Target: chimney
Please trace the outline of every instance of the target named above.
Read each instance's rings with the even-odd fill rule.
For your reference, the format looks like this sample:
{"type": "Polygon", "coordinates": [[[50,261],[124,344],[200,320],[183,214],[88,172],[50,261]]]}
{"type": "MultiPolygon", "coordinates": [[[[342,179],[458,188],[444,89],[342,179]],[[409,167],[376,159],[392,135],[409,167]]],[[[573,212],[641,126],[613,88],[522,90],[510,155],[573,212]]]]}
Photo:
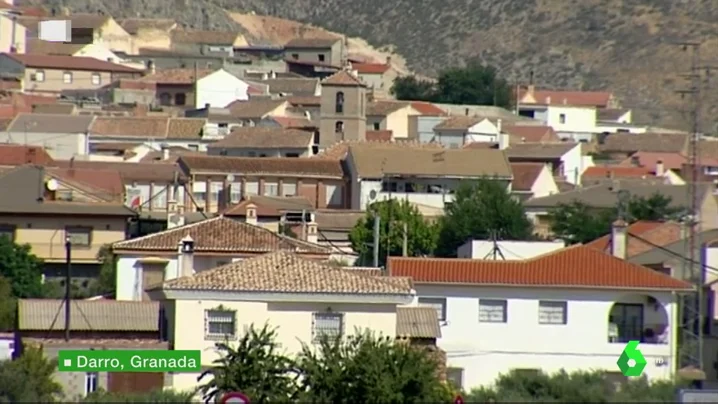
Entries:
{"type": "Polygon", "coordinates": [[[170,148],[165,145],[163,145],[162,148],[162,160],[165,161],[170,159],[170,148]]]}
{"type": "Polygon", "coordinates": [[[385,64],[389,66],[391,65],[392,60],[391,56],[388,56],[387,55],[385,64]]]}
{"type": "Polygon", "coordinates": [[[498,138],[498,149],[501,150],[505,150],[509,148],[510,140],[510,135],[505,133],[499,133],[498,138]]]}
{"type": "Polygon", "coordinates": [[[627,240],[627,229],[628,225],[623,219],[617,219],[612,225],[611,247],[612,255],[617,258],[624,259],[626,258],[627,240]]]}
{"type": "Polygon", "coordinates": [[[205,109],[209,111],[209,110],[211,106],[211,104],[209,103],[205,103],[204,108],[205,109]]]}
{"type": "Polygon", "coordinates": [[[270,76],[272,79],[276,79],[277,78],[276,73],[275,71],[274,73],[273,69],[271,72],[270,70],[270,76]]]}
{"type": "Polygon", "coordinates": [[[664,164],[661,159],[656,162],[655,172],[655,176],[660,177],[662,177],[665,173],[665,169],[664,164]]]}
{"type": "Polygon", "coordinates": [[[156,73],[155,62],[151,60],[147,61],[147,70],[149,74],[154,74],[156,73]]]}
{"type": "Polygon", "coordinates": [[[194,241],[188,234],[180,241],[178,246],[179,264],[179,276],[182,277],[192,276],[194,273],[194,262],[193,258],[194,248],[194,241]]]}
{"type": "Polygon", "coordinates": [[[545,98],[545,104],[550,105],[551,103],[551,97],[549,96],[545,98]]]}
{"type": "Polygon", "coordinates": [[[527,88],[527,93],[533,96],[533,95],[535,91],[535,86],[533,84],[529,84],[527,88]]]}
{"type": "Polygon", "coordinates": [[[501,119],[497,119],[496,123],[497,131],[500,135],[502,132],[502,121],[501,119]]]}
{"type": "Polygon", "coordinates": [[[268,80],[269,77],[267,73],[265,72],[266,73],[262,73],[261,80],[268,80]]]}
{"type": "Polygon", "coordinates": [[[255,225],[256,226],[258,222],[257,219],[257,207],[254,203],[250,203],[246,205],[245,221],[246,223],[251,225],[255,225]]]}
{"type": "Polygon", "coordinates": [[[312,221],[312,222],[306,224],[306,240],[307,242],[317,244],[318,242],[318,238],[317,223],[312,221]]]}

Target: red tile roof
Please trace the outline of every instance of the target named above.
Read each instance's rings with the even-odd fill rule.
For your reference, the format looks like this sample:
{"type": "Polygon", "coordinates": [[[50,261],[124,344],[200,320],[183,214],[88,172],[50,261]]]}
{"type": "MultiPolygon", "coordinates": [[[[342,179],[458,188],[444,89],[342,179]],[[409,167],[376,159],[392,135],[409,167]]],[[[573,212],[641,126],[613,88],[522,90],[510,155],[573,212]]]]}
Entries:
{"type": "Polygon", "coordinates": [[[369,63],[352,63],[351,65],[352,69],[357,71],[360,74],[382,74],[386,72],[390,69],[390,65],[385,64],[369,63]]]}
{"type": "Polygon", "coordinates": [[[502,130],[506,133],[515,137],[520,141],[529,143],[550,142],[558,142],[560,139],[551,126],[533,126],[527,125],[523,126],[511,125],[503,125],[502,130]]]}
{"type": "Polygon", "coordinates": [[[366,141],[391,141],[393,137],[393,130],[367,130],[365,135],[366,141]]]}
{"type": "Polygon", "coordinates": [[[523,261],[504,261],[461,259],[442,259],[389,257],[388,267],[390,275],[412,277],[415,283],[462,284],[487,285],[509,287],[547,287],[603,289],[666,290],[692,290],[692,285],[645,267],[622,260],[589,247],[578,245],[523,261]]]}
{"type": "Polygon", "coordinates": [[[411,101],[411,105],[413,109],[425,116],[448,116],[447,112],[432,103],[420,101],[411,101]]]}
{"type": "Polygon", "coordinates": [[[53,163],[54,161],[50,155],[41,147],[9,144],[0,145],[0,166],[17,166],[27,164],[48,165],[53,163]]]}
{"type": "Polygon", "coordinates": [[[604,107],[608,107],[612,98],[612,93],[608,92],[588,91],[569,91],[547,90],[535,90],[531,91],[523,87],[519,92],[519,98],[522,104],[551,105],[587,106],[604,107]]]}
{"type": "Polygon", "coordinates": [[[545,167],[545,165],[541,163],[510,163],[513,175],[512,190],[517,191],[530,191],[542,171],[545,167]]]}
{"type": "Polygon", "coordinates": [[[61,180],[65,180],[72,184],[73,183],[88,191],[91,195],[96,190],[106,194],[114,199],[120,198],[124,194],[125,189],[120,172],[115,170],[100,170],[94,169],[47,167],[46,169],[49,174],[57,177],[61,180]]]}
{"type": "Polygon", "coordinates": [[[349,72],[345,70],[341,70],[333,74],[322,81],[322,84],[327,85],[345,86],[360,87],[366,87],[366,85],[358,78],[349,72]]]}
{"type": "Polygon", "coordinates": [[[582,175],[583,178],[606,178],[612,176],[616,178],[645,178],[654,176],[654,170],[647,167],[636,167],[614,166],[593,166],[595,167],[590,167],[585,170],[582,175]]]}
{"type": "Polygon", "coordinates": [[[618,165],[628,167],[642,166],[655,171],[656,164],[660,161],[663,162],[665,169],[681,169],[682,165],[687,162],[687,158],[679,153],[642,152],[640,151],[633,154],[618,165]]]}
{"type": "Polygon", "coordinates": [[[286,129],[295,129],[316,128],[318,124],[305,118],[290,117],[278,116],[274,116],[270,118],[286,129]]]}
{"type": "Polygon", "coordinates": [[[42,55],[20,54],[14,54],[4,53],[4,55],[22,64],[26,67],[54,69],[80,70],[89,71],[112,72],[137,73],[143,72],[137,69],[89,57],[82,57],[59,55],[42,55]]]}
{"type": "MultiPolygon", "coordinates": [[[[627,230],[629,234],[627,242],[627,252],[626,254],[628,258],[635,256],[656,248],[654,245],[663,246],[673,243],[682,239],[680,224],[673,222],[639,221],[630,225],[627,230]],[[648,242],[643,241],[630,235],[641,237],[648,242]]],[[[591,248],[607,253],[611,253],[611,235],[610,233],[587,244],[585,246],[591,248]]]]}

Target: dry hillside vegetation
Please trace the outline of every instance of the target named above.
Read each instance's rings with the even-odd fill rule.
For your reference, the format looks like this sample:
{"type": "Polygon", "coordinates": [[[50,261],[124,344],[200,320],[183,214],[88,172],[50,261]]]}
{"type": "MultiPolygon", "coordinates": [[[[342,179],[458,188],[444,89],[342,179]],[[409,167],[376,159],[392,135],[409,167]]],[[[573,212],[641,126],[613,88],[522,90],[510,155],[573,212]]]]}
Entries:
{"type": "MultiPolygon", "coordinates": [[[[93,0],[33,0],[44,4],[61,2],[75,11],[104,11],[117,16],[172,17],[186,25],[196,27],[244,29],[221,10],[277,16],[308,23],[353,37],[363,38],[378,49],[393,45],[406,60],[409,67],[421,73],[433,74],[445,67],[475,56],[496,66],[513,82],[527,82],[531,70],[538,85],[557,88],[613,89],[643,120],[656,121],[661,118],[679,126],[685,123],[676,111],[681,101],[673,92],[684,84],[677,75],[688,67],[689,57],[673,44],[681,40],[704,40],[703,56],[718,62],[718,7],[715,0],[371,0],[124,0],[120,2],[93,0]]],[[[718,116],[715,99],[710,99],[706,111],[711,116],[718,116]]],[[[716,123],[707,120],[706,128],[716,123]]]]}

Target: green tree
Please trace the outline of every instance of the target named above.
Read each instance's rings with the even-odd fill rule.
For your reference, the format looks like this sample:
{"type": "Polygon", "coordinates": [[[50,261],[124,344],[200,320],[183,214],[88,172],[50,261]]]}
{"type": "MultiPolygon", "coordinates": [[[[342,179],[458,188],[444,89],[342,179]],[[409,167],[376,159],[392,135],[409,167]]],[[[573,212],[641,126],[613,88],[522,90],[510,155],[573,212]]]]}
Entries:
{"type": "Polygon", "coordinates": [[[227,342],[216,344],[216,348],[222,357],[214,361],[214,366],[200,375],[199,381],[208,378],[212,378],[198,389],[207,400],[214,400],[218,394],[233,391],[239,391],[249,396],[252,403],[260,404],[289,402],[296,393],[294,379],[290,372],[293,368],[291,360],[280,353],[280,345],[276,341],[276,330],[271,329],[266,324],[262,329],[258,330],[253,327],[239,340],[235,347],[227,342]]]}
{"type": "Polygon", "coordinates": [[[0,275],[0,331],[11,331],[15,329],[15,323],[17,308],[17,300],[12,293],[12,284],[5,278],[0,275]]]}
{"type": "Polygon", "coordinates": [[[0,276],[2,276],[11,282],[12,294],[18,298],[38,298],[43,296],[44,288],[42,281],[42,272],[43,264],[42,260],[32,254],[29,245],[20,245],[15,243],[7,237],[0,237],[0,276]]]}
{"type": "Polygon", "coordinates": [[[99,390],[89,395],[82,400],[83,403],[168,403],[192,403],[193,392],[177,392],[170,390],[160,390],[144,393],[132,393],[110,392],[99,390]]]}
{"type": "Polygon", "coordinates": [[[397,99],[402,100],[429,101],[435,101],[435,85],[431,81],[418,79],[416,76],[403,76],[395,79],[390,91],[397,99]]]}
{"type": "Polygon", "coordinates": [[[444,216],[439,220],[440,229],[436,255],[444,257],[456,257],[457,248],[470,239],[490,239],[494,237],[507,240],[524,240],[533,238],[533,226],[527,218],[522,205],[509,194],[500,182],[489,179],[482,179],[478,181],[462,183],[455,193],[453,202],[446,208],[444,216]]]}
{"type": "Polygon", "coordinates": [[[55,360],[48,360],[41,349],[27,346],[20,357],[15,360],[0,361],[0,402],[9,403],[18,403],[25,402],[46,403],[58,401],[62,392],[62,387],[53,379],[57,364],[55,360]]]}
{"type": "Polygon", "coordinates": [[[97,254],[97,259],[101,264],[99,276],[97,279],[92,282],[89,288],[89,294],[93,296],[109,294],[114,294],[116,290],[117,262],[118,258],[112,251],[111,245],[108,244],[101,247],[97,254]]]}
{"type": "Polygon", "coordinates": [[[405,235],[404,231],[406,224],[407,251],[409,256],[418,256],[431,254],[436,246],[437,234],[436,226],[425,219],[414,205],[405,200],[398,201],[393,199],[373,203],[368,207],[366,216],[360,219],[350,233],[349,237],[353,249],[360,254],[359,262],[366,266],[373,261],[374,225],[374,215],[378,214],[380,219],[379,252],[380,266],[385,263],[388,249],[393,257],[402,254],[403,244],[405,235]]]}
{"type": "Polygon", "coordinates": [[[301,392],[300,401],[319,403],[375,403],[379,404],[400,403],[451,403],[452,396],[449,387],[440,381],[437,370],[439,365],[435,358],[424,348],[396,342],[393,338],[383,337],[376,337],[369,333],[362,333],[343,338],[331,339],[325,338],[320,341],[318,347],[305,345],[297,361],[301,392]]]}
{"type": "Polygon", "coordinates": [[[681,207],[672,206],[672,199],[659,193],[655,193],[648,197],[633,197],[629,200],[627,208],[630,221],[644,220],[655,221],[659,220],[676,219],[683,213],[685,213],[685,208],[681,207]]]}

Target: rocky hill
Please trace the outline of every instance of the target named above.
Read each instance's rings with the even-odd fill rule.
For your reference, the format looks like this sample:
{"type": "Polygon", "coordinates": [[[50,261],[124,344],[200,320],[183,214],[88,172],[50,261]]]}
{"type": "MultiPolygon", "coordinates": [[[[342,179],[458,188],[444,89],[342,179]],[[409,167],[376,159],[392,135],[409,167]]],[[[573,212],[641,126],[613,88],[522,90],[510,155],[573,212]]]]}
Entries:
{"type": "MultiPolygon", "coordinates": [[[[704,58],[718,63],[718,8],[715,0],[394,0],[133,0],[114,1],[87,0],[34,0],[44,5],[60,3],[74,11],[104,11],[115,16],[173,17],[188,26],[218,29],[234,28],[243,31],[223,10],[270,15],[310,23],[352,36],[361,37],[377,47],[395,45],[398,52],[406,58],[409,67],[420,73],[432,74],[445,67],[475,57],[494,65],[511,81],[526,83],[532,71],[536,85],[558,88],[611,89],[644,120],[670,122],[679,127],[686,123],[677,111],[682,102],[673,91],[685,85],[679,74],[685,71],[691,58],[674,43],[687,40],[703,42],[702,53],[704,58]]],[[[707,100],[706,116],[718,116],[715,99],[707,100]]],[[[714,127],[715,121],[705,120],[706,129],[714,127]]]]}

